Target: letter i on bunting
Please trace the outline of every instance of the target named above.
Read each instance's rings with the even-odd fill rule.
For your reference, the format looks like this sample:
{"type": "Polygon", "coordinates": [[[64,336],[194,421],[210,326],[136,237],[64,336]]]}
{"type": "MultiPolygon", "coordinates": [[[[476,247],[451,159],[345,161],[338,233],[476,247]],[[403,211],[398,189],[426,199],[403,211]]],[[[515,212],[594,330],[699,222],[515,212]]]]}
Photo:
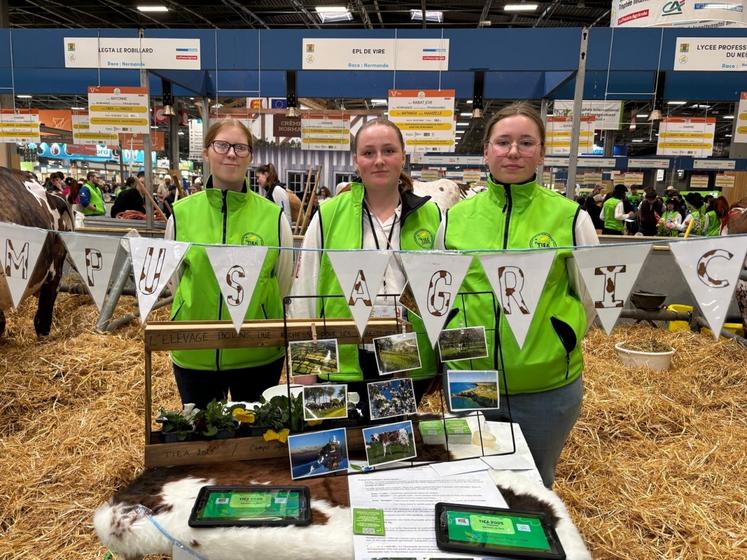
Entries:
{"type": "Polygon", "coordinates": [[[21,301],[47,237],[47,231],[41,229],[0,222],[0,250],[2,250],[2,274],[6,280],[14,308],[17,308],[21,301]]]}
{"type": "Polygon", "coordinates": [[[237,333],[240,331],[267,253],[267,247],[261,246],[211,246],[205,248],[209,260],[211,264],[226,305],[237,333]]]}
{"type": "Polygon", "coordinates": [[[141,322],[144,323],[158,297],[183,259],[190,245],[189,243],[139,237],[131,237],[129,241],[137,296],[141,322]]]}
{"type": "Polygon", "coordinates": [[[511,252],[491,255],[483,255],[479,259],[495,293],[504,315],[513,333],[519,348],[522,348],[544,287],[549,271],[555,257],[555,251],[533,251],[535,252],[515,253],[511,252]]]}
{"type": "Polygon", "coordinates": [[[62,238],[77,270],[97,307],[101,311],[113,269],[114,263],[121,239],[102,235],[94,235],[69,232],[58,233],[62,238]]]}
{"type": "Polygon", "coordinates": [[[414,253],[401,253],[401,260],[431,344],[435,346],[449,313],[454,305],[457,294],[472,261],[473,256],[432,253],[414,253]]]}
{"type": "Polygon", "coordinates": [[[744,237],[730,237],[723,236],[694,241],[670,242],[670,248],[716,340],[719,336],[726,317],[729,305],[732,299],[747,250],[747,244],[744,237]]]}
{"type": "Polygon", "coordinates": [[[357,327],[359,333],[362,337],[368,321],[377,295],[380,289],[391,255],[390,251],[343,251],[339,252],[326,252],[327,256],[330,260],[357,327]]]}
{"type": "Polygon", "coordinates": [[[592,300],[595,311],[606,333],[610,334],[637,279],[641,269],[650,251],[651,244],[647,244],[607,247],[603,246],[576,249],[573,253],[576,265],[592,300]]]}

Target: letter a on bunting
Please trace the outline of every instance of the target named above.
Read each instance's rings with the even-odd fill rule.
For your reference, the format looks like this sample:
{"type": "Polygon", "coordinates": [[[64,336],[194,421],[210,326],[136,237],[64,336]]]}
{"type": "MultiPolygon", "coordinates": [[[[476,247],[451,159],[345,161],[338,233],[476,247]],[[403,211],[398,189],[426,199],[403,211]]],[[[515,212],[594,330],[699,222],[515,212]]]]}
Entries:
{"type": "Polygon", "coordinates": [[[435,346],[445,322],[455,302],[459,290],[472,260],[473,256],[431,253],[402,253],[401,260],[431,344],[435,346]]]}
{"type": "Polygon", "coordinates": [[[133,266],[134,277],[141,322],[144,323],[158,297],[183,259],[190,245],[189,243],[139,237],[134,237],[129,239],[130,250],[133,266]]]}
{"type": "Polygon", "coordinates": [[[606,333],[610,334],[637,279],[641,269],[650,251],[651,245],[647,244],[609,247],[600,246],[592,248],[586,248],[576,249],[573,253],[576,264],[585,285],[593,302],[594,308],[606,333]]]}
{"type": "Polygon", "coordinates": [[[47,237],[47,231],[41,229],[0,222],[0,245],[2,270],[0,275],[5,277],[11,297],[14,309],[18,306],[26,289],[38,259],[47,237]]]}
{"type": "Polygon", "coordinates": [[[267,247],[261,246],[210,246],[205,248],[209,260],[212,266],[225,303],[231,316],[234,327],[237,333],[240,331],[267,253],[267,247]]]}
{"type": "Polygon", "coordinates": [[[520,348],[523,347],[531,322],[542,294],[547,277],[555,256],[555,251],[536,251],[524,253],[506,253],[480,256],[480,261],[491,284],[508,323],[520,348]]]}
{"type": "Polygon", "coordinates": [[[730,303],[732,299],[747,250],[747,244],[744,237],[730,237],[722,236],[703,240],[675,242],[670,244],[670,248],[716,340],[718,340],[730,303]]]}
{"type": "Polygon", "coordinates": [[[94,235],[69,232],[60,232],[59,234],[62,238],[77,270],[100,312],[102,307],[110,280],[121,239],[102,235],[94,235]]]}
{"type": "MultiPolygon", "coordinates": [[[[362,337],[372,311],[375,299],[381,287],[385,272],[391,256],[391,251],[342,251],[340,252],[326,252],[327,256],[330,260],[349,308],[356,324],[359,333],[362,337]]],[[[395,303],[397,298],[391,298],[391,304],[395,303]]]]}

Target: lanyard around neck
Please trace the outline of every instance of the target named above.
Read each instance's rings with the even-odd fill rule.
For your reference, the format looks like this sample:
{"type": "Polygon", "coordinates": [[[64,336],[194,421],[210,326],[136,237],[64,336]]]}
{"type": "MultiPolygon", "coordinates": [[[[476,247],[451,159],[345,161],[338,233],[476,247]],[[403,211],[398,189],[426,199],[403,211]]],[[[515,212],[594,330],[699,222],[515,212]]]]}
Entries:
{"type": "MultiPolygon", "coordinates": [[[[369,224],[371,228],[377,251],[380,247],[377,230],[371,213],[367,205],[364,200],[363,206],[366,212],[368,218],[369,224]]],[[[393,236],[394,230],[397,223],[396,212],[395,213],[395,219],[391,226],[390,231],[386,240],[387,242],[386,249],[391,249],[392,247],[391,243],[393,236]]],[[[376,221],[381,229],[384,234],[384,229],[377,217],[376,221]]]]}

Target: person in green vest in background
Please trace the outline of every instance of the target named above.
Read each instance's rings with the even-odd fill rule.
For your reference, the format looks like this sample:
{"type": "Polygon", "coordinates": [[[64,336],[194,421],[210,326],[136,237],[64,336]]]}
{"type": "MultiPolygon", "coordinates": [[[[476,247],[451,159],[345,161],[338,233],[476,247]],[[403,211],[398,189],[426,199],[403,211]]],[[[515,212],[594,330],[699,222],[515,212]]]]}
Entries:
{"type": "Polygon", "coordinates": [[[718,198],[712,199],[705,214],[704,221],[704,231],[706,236],[720,236],[727,225],[728,221],[729,204],[725,197],[719,196],[718,198]]]}
{"type": "MultiPolygon", "coordinates": [[[[194,243],[185,255],[171,311],[171,320],[182,321],[231,320],[230,315],[203,245],[263,245],[269,248],[253,293],[238,289],[233,295],[235,306],[239,297],[251,298],[244,320],[278,319],[283,317],[282,300],[291,289],[293,264],[292,252],[293,240],[290,225],[278,206],[253,192],[245,175],[252,159],[252,135],[240,120],[224,119],[214,123],[206,133],[203,157],[208,161],[211,174],[205,182],[205,189],[175,202],[172,215],[167,222],[165,238],[194,243]]],[[[182,402],[204,408],[212,399],[223,400],[229,397],[235,401],[258,401],[263,391],[278,383],[284,362],[284,348],[275,346],[173,351],[171,355],[175,377],[182,402]]]]}
{"type": "MultiPolygon", "coordinates": [[[[524,344],[520,348],[493,293],[491,285],[477,258],[471,265],[457,299],[458,312],[446,328],[485,326],[489,354],[486,358],[447,363],[447,369],[497,370],[506,376],[499,375],[502,393],[510,395],[510,418],[520,425],[545,485],[552,487],[557,462],[566,440],[579,414],[583,396],[581,341],[587,329],[587,313],[578,294],[581,287],[567,266],[573,246],[599,244],[591,217],[573,201],[536,183],[536,170],[544,159],[545,127],[537,111],[528,103],[515,103],[498,111],[486,125],[483,141],[484,157],[490,172],[487,190],[458,203],[447,212],[437,235],[436,247],[451,250],[475,250],[558,249],[524,344]]],[[[501,404],[499,411],[483,411],[489,420],[509,420],[508,407],[501,404]]]]}
{"type": "Polygon", "coordinates": [[[677,209],[678,201],[671,197],[666,199],[666,204],[665,209],[659,221],[657,229],[657,234],[660,236],[669,236],[676,237],[679,235],[682,218],[680,213],[677,209]]]}
{"type": "Polygon", "coordinates": [[[79,203],[83,214],[87,216],[97,216],[106,214],[103,196],[98,184],[98,177],[95,171],[88,171],[86,181],[79,190],[79,203]]]}
{"type": "Polygon", "coordinates": [[[706,208],[702,195],[699,193],[691,193],[685,194],[685,201],[689,212],[683,221],[680,227],[681,231],[687,231],[690,224],[692,222],[688,235],[699,236],[706,234],[704,229],[706,208]]]}
{"type": "MultiPolygon", "coordinates": [[[[361,182],[351,182],[349,191],[338,194],[320,206],[310,223],[304,239],[292,295],[299,296],[335,295],[340,297],[294,297],[291,304],[291,313],[294,318],[350,318],[351,314],[329,259],[320,249],[425,250],[432,249],[440,218],[440,211],[430,197],[415,196],[411,178],[403,173],[405,162],[405,146],[402,134],[397,126],[383,117],[367,121],[357,132],[353,144],[353,160],[361,182]]],[[[380,376],[372,346],[340,345],[338,359],[340,373],[324,375],[323,380],[347,382],[349,391],[358,391],[363,414],[368,410],[366,380],[379,380],[380,376]]],[[[416,399],[421,400],[436,373],[435,356],[422,324],[414,316],[408,317],[417,333],[422,367],[407,373],[413,379],[416,399]]],[[[406,278],[398,255],[394,253],[385,274],[381,294],[400,294],[405,286],[406,278]]],[[[371,317],[397,317],[404,314],[395,297],[377,295],[371,317]]],[[[360,259],[366,259],[365,253],[361,253],[360,259]]]]}
{"type": "Polygon", "coordinates": [[[602,233],[608,235],[623,235],[625,219],[633,216],[635,212],[626,212],[624,203],[625,195],[628,189],[624,184],[618,184],[614,186],[612,195],[607,199],[603,205],[602,210],[604,225],[602,233]]]}

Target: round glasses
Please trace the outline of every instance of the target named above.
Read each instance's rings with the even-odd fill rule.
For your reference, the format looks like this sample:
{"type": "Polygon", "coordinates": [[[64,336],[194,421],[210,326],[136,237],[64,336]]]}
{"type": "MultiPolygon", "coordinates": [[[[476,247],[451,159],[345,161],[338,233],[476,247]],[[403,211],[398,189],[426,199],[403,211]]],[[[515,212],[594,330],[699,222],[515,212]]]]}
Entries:
{"type": "Polygon", "coordinates": [[[508,154],[514,145],[515,145],[520,154],[526,156],[533,155],[540,144],[536,139],[528,138],[513,142],[503,139],[501,139],[490,142],[496,154],[500,156],[504,156],[508,154]]]}
{"type": "Polygon", "coordinates": [[[233,144],[225,141],[215,140],[210,143],[216,153],[223,155],[227,154],[232,147],[237,157],[247,157],[252,152],[252,148],[248,144],[242,143],[235,143],[233,144]]]}

